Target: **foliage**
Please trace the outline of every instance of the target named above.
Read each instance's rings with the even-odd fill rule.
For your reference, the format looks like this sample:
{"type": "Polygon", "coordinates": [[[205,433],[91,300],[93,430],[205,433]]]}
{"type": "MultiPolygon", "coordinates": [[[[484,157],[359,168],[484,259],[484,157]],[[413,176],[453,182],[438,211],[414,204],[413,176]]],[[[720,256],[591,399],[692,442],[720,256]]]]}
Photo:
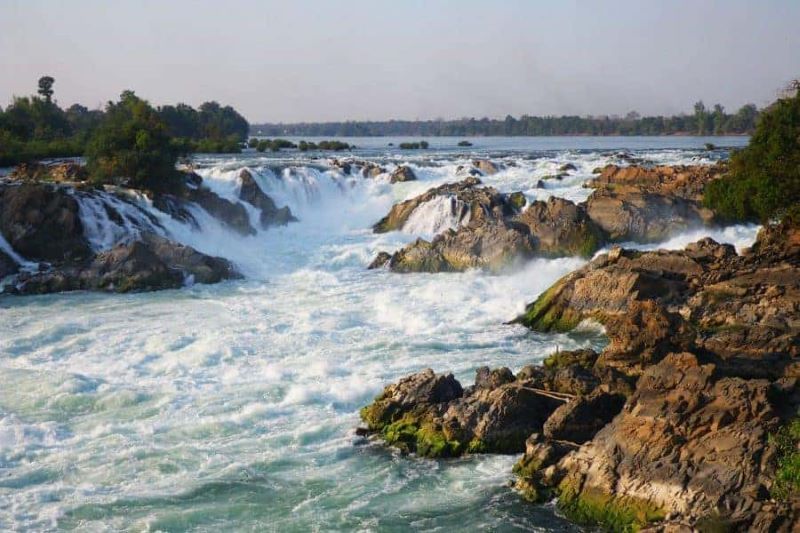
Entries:
{"type": "Polygon", "coordinates": [[[705,190],[705,204],[717,212],[720,217],[730,220],[758,220],[764,222],[783,215],[790,208],[800,202],[800,88],[794,96],[779,99],[762,113],[755,131],[747,147],[732,154],[728,175],[723,178],[710,183],[705,190]]]}
{"type": "Polygon", "coordinates": [[[155,109],[146,101],[138,97],[131,91],[124,91],[118,103],[108,102],[103,120],[90,139],[86,149],[87,168],[93,181],[104,182],[118,178],[126,178],[130,186],[148,189],[168,189],[176,184],[178,175],[175,165],[179,152],[167,132],[167,127],[155,109]]]}
{"type": "Polygon", "coordinates": [[[417,149],[427,149],[429,145],[427,141],[421,141],[419,142],[407,142],[399,144],[399,148],[404,150],[417,149]]]}
{"type": "Polygon", "coordinates": [[[800,495],[800,418],[795,418],[787,425],[783,427],[775,434],[770,436],[770,441],[777,447],[779,458],[775,481],[771,490],[772,496],[777,499],[784,500],[800,495]]]}
{"type": "Polygon", "coordinates": [[[252,129],[266,135],[317,136],[327,137],[350,136],[537,136],[572,135],[660,135],[682,134],[696,135],[701,133],[730,135],[747,134],[754,130],[758,111],[755,105],[747,104],[734,113],[727,113],[722,106],[716,104],[710,113],[704,106],[690,114],[683,114],[671,116],[641,116],[633,112],[623,117],[611,116],[535,116],[523,115],[517,118],[508,116],[503,119],[475,118],[465,118],[454,120],[409,121],[405,120],[284,124],[280,123],[254,125],[252,129]]]}
{"type": "MultiPolygon", "coordinates": [[[[37,90],[38,96],[16,97],[5,110],[0,109],[0,167],[47,158],[84,156],[89,140],[105,118],[104,110],[91,110],[79,104],[74,104],[65,110],[58,106],[53,97],[55,80],[49,76],[44,76],[38,80],[37,90]]],[[[193,152],[240,152],[240,143],[246,138],[249,128],[247,121],[230,106],[221,106],[215,102],[206,102],[198,111],[183,103],[173,106],[164,106],[155,111],[165,125],[167,135],[174,138],[169,143],[178,153],[185,154],[193,152]]]]}

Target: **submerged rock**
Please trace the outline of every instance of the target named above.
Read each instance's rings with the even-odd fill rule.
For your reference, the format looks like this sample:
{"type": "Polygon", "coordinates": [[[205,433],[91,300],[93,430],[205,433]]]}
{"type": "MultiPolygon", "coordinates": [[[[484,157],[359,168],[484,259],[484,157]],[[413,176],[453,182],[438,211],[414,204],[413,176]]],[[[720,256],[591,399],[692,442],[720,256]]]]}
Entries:
{"type": "Polygon", "coordinates": [[[472,165],[476,168],[484,175],[493,175],[501,170],[501,166],[489,160],[485,159],[477,159],[472,161],[472,165]]]}

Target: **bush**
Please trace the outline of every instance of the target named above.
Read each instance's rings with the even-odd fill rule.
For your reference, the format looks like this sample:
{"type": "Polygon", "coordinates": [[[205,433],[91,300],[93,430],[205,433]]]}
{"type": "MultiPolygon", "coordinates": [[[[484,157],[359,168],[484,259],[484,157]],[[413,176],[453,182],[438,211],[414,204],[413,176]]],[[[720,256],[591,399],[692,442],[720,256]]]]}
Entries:
{"type": "Polygon", "coordinates": [[[780,99],[763,112],[748,146],[732,155],[728,174],[721,179],[709,183],[705,191],[705,204],[716,211],[719,216],[730,221],[758,221],[765,222],[783,216],[788,209],[800,201],[800,88],[796,88],[795,96],[780,99]]]}
{"type": "Polygon", "coordinates": [[[126,178],[131,187],[149,189],[169,189],[176,185],[179,174],[175,167],[179,151],[167,133],[165,125],[154,108],[146,101],[139,98],[131,91],[124,91],[118,103],[108,102],[104,119],[90,139],[86,151],[87,167],[93,180],[102,183],[118,178],[126,178]]]}

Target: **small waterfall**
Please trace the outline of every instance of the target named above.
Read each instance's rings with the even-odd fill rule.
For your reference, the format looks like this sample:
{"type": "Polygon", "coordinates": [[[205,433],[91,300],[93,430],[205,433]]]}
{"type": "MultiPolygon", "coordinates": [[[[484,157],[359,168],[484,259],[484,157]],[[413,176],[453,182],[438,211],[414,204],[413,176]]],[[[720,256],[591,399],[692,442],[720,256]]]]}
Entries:
{"type": "Polygon", "coordinates": [[[34,271],[38,269],[38,265],[36,263],[28,261],[17,253],[0,232],[0,251],[6,254],[24,270],[34,271]]]}
{"type": "Polygon", "coordinates": [[[97,191],[90,192],[72,191],[73,197],[78,201],[80,218],[84,228],[84,234],[93,250],[97,252],[107,250],[118,244],[137,239],[143,231],[157,233],[162,235],[166,233],[155,215],[136,203],[105,192],[97,191]]]}
{"type": "Polygon", "coordinates": [[[471,215],[469,206],[453,195],[437,196],[437,197],[421,204],[414,210],[402,228],[403,232],[418,235],[434,235],[449,229],[455,229],[464,224],[468,223],[471,215]]]}

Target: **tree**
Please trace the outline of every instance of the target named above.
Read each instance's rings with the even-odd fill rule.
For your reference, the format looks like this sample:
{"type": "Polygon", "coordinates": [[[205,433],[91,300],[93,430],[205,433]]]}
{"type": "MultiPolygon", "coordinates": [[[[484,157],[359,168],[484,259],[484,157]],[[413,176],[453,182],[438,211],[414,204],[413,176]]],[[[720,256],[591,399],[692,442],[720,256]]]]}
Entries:
{"type": "Polygon", "coordinates": [[[38,79],[38,94],[42,96],[48,104],[51,103],[51,100],[54,93],[53,86],[55,81],[53,77],[49,76],[44,76],[38,79]]]}
{"type": "Polygon", "coordinates": [[[724,112],[724,107],[719,104],[715,104],[713,111],[713,131],[714,135],[720,135],[723,133],[725,124],[726,116],[724,112]]]}
{"type": "Polygon", "coordinates": [[[705,203],[722,217],[731,220],[755,220],[766,222],[783,216],[794,206],[800,204],[800,88],[796,88],[794,96],[781,98],[761,113],[756,129],[747,147],[732,154],[729,173],[723,178],[709,183],[705,192],[705,203]]]}
{"type": "Polygon", "coordinates": [[[146,101],[138,97],[131,91],[124,91],[118,103],[108,102],[103,120],[90,139],[86,151],[87,166],[91,176],[98,183],[123,178],[133,187],[154,190],[169,190],[178,184],[179,174],[175,167],[179,149],[172,143],[165,124],[155,109],[146,101]]]}

